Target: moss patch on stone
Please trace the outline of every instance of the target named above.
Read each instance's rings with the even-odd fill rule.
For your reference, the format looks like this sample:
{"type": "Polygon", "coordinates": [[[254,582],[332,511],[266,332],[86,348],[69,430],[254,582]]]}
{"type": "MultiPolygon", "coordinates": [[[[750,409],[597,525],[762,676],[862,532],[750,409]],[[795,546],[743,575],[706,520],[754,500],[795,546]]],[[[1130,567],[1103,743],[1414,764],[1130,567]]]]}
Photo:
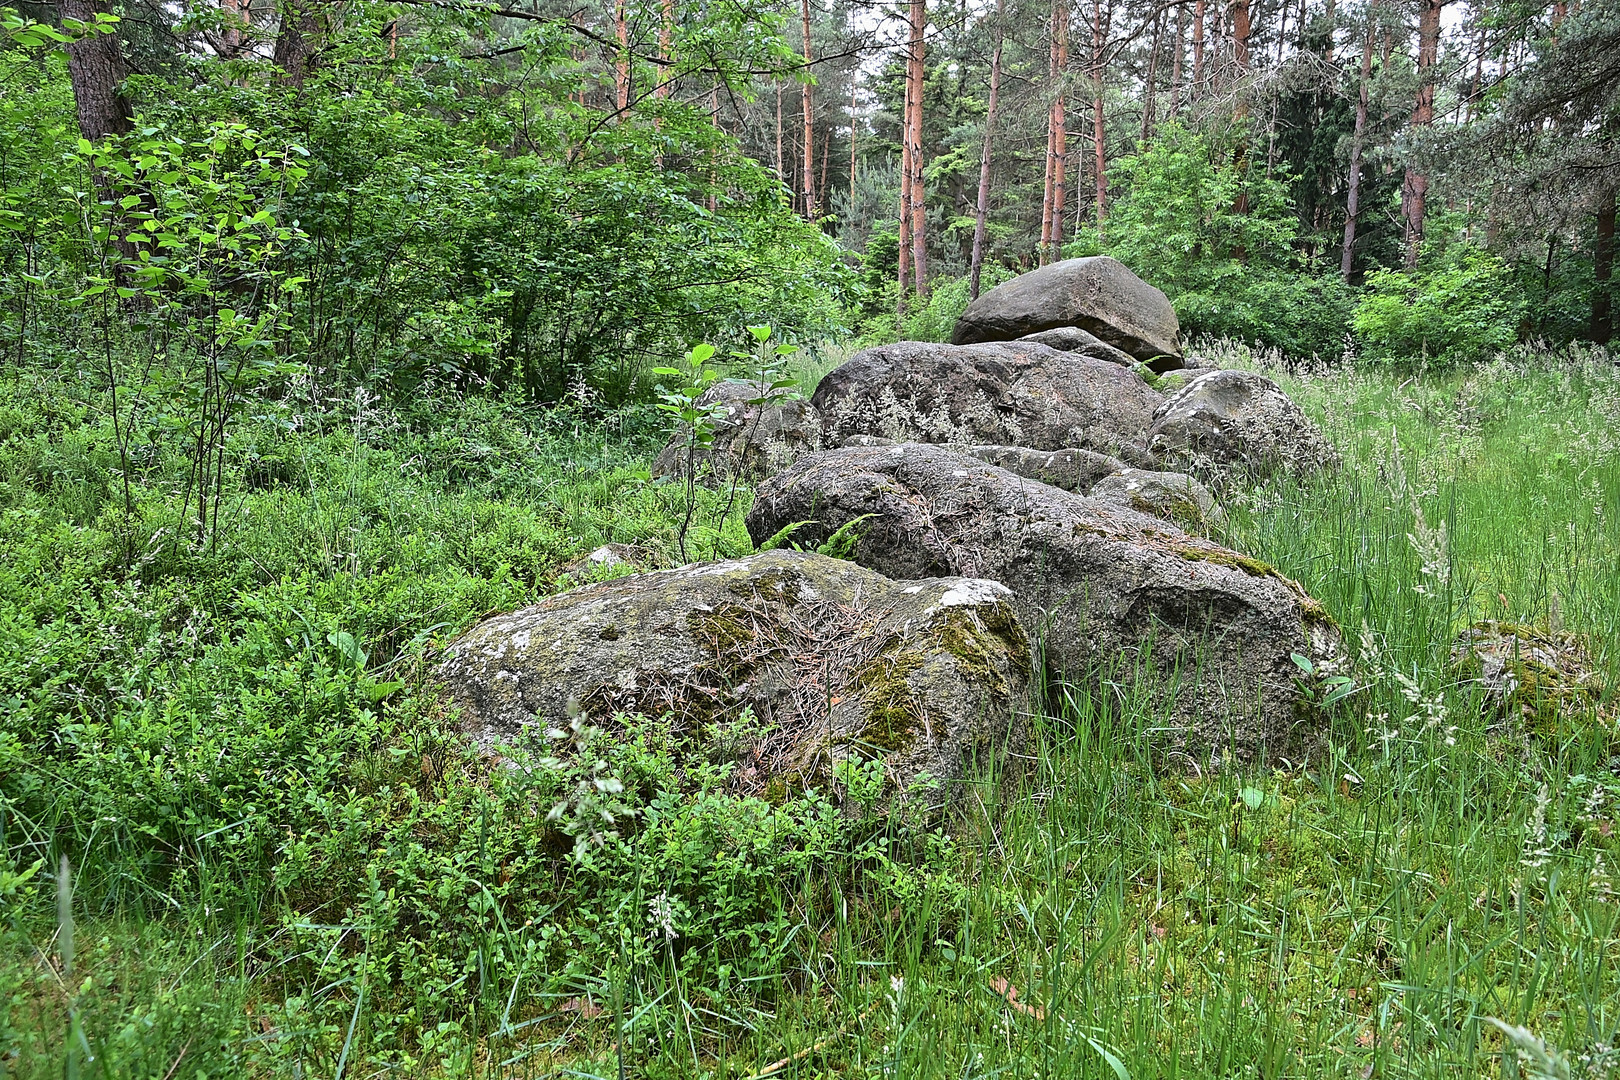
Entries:
{"type": "Polygon", "coordinates": [[[1005,656],[1015,671],[1028,675],[1031,661],[1027,643],[1016,621],[1016,616],[1008,603],[998,601],[987,609],[980,608],[976,614],[960,610],[947,610],[935,631],[938,642],[956,659],[959,672],[971,681],[990,687],[1005,700],[1010,696],[1010,688],[997,660],[999,656],[1005,656]]]}
{"type": "Polygon", "coordinates": [[[1138,495],[1133,495],[1130,501],[1132,508],[1152,516],[1166,517],[1173,522],[1187,528],[1201,528],[1206,524],[1206,518],[1202,508],[1195,499],[1180,495],[1167,495],[1163,502],[1155,502],[1138,495]]]}
{"type": "Polygon", "coordinates": [[[1304,592],[1301,587],[1299,594],[1299,600],[1302,624],[1307,627],[1316,626],[1325,626],[1337,631],[1341,630],[1340,624],[1332,616],[1321,602],[1304,592]]]}
{"type": "Polygon", "coordinates": [[[1241,570],[1252,577],[1283,577],[1274,567],[1260,560],[1234,552],[1216,548],[1186,547],[1178,547],[1175,553],[1187,561],[1205,562],[1241,570]]]}
{"type": "Polygon", "coordinates": [[[751,599],[756,597],[767,602],[793,606],[798,604],[801,598],[802,579],[789,571],[770,571],[731,586],[731,591],[738,596],[751,599]]]}
{"type": "Polygon", "coordinates": [[[885,754],[903,752],[913,744],[924,723],[907,678],[926,663],[923,654],[891,647],[855,672],[854,682],[862,692],[863,726],[859,732],[845,740],[847,745],[867,752],[885,754]]]}
{"type": "Polygon", "coordinates": [[[1452,669],[1463,679],[1480,682],[1486,692],[1486,700],[1505,716],[1521,718],[1531,728],[1548,734],[1557,731],[1561,721],[1600,705],[1604,686],[1584,639],[1572,634],[1533,625],[1488,621],[1472,623],[1459,637],[1452,650],[1452,669]]]}

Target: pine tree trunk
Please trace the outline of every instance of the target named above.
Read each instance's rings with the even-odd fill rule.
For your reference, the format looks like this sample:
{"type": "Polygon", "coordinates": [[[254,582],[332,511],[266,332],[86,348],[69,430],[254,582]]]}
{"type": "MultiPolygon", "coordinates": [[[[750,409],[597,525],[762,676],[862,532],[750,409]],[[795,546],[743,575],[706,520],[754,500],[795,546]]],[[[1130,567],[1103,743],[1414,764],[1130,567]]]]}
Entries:
{"type": "Polygon", "coordinates": [[[1037,265],[1046,265],[1051,239],[1053,187],[1054,173],[1053,169],[1055,134],[1051,125],[1051,115],[1049,110],[1047,135],[1043,177],[1043,198],[1041,214],[1041,228],[1037,254],[1037,265]]]}
{"type": "Polygon", "coordinates": [[[1475,13],[1476,28],[1475,51],[1475,65],[1468,97],[1467,119],[1471,121],[1477,118],[1483,82],[1483,69],[1486,50],[1486,38],[1484,18],[1485,10],[1481,2],[1475,13]]]}
{"type": "Polygon", "coordinates": [[[1249,0],[1234,0],[1231,6],[1232,20],[1233,57],[1239,79],[1248,72],[1250,64],[1250,38],[1251,28],[1249,0]]]}
{"type": "Polygon", "coordinates": [[[1144,91],[1140,143],[1146,144],[1155,120],[1155,113],[1157,86],[1157,70],[1162,36],[1164,13],[1162,10],[1155,18],[1151,42],[1149,60],[1144,91]]]}
{"type": "MultiPolygon", "coordinates": [[[[814,113],[813,84],[807,79],[802,85],[804,168],[802,180],[803,184],[805,213],[807,218],[814,219],[817,214],[817,200],[814,167],[814,113]]],[[[807,63],[813,60],[809,0],[801,0],[801,11],[804,54],[807,63]]]]}
{"type": "Polygon", "coordinates": [[[615,64],[615,98],[618,111],[622,113],[628,109],[630,94],[630,62],[626,5],[625,0],[616,0],[615,9],[615,31],[619,47],[615,64]]]}
{"type": "Polygon", "coordinates": [[[1357,106],[1350,161],[1347,176],[1347,198],[1345,227],[1341,253],[1341,277],[1347,285],[1352,278],[1354,247],[1358,222],[1362,155],[1369,108],[1369,89],[1372,54],[1376,21],[1376,3],[1369,8],[1367,31],[1363,45],[1358,86],[1357,106]]]}
{"type": "Polygon", "coordinates": [[[1195,100],[1204,90],[1205,5],[1207,0],[1196,0],[1194,9],[1193,32],[1193,74],[1192,87],[1189,97],[1195,100]]]}
{"type": "Polygon", "coordinates": [[[1169,117],[1173,120],[1178,113],[1181,99],[1185,34],[1185,5],[1177,3],[1176,8],[1176,31],[1171,82],[1171,97],[1169,105],[1169,117]]]}
{"type": "Polygon", "coordinates": [[[249,42],[248,33],[251,23],[247,0],[220,0],[220,9],[223,14],[219,53],[222,59],[237,59],[243,55],[249,42]]]}
{"type": "MultiPolygon", "coordinates": [[[[1447,0],[1422,0],[1419,25],[1418,74],[1419,82],[1411,124],[1415,129],[1426,129],[1433,124],[1436,74],[1441,26],[1441,10],[1447,0]]],[[[1429,184],[1427,175],[1410,165],[1405,172],[1402,195],[1406,268],[1416,267],[1423,240],[1426,197],[1429,184]]]]}
{"type": "MultiPolygon", "coordinates": [[[[90,33],[67,45],[70,77],[81,135],[93,143],[111,135],[123,135],[131,130],[131,109],[120,91],[120,85],[128,74],[116,34],[90,33]]],[[[61,0],[60,16],[93,24],[97,13],[107,14],[106,4],[97,0],[61,0]]]]}
{"type": "Polygon", "coordinates": [[[662,17],[659,34],[659,54],[663,64],[660,68],[655,95],[662,99],[668,99],[671,89],[673,50],[673,33],[676,20],[675,0],[662,0],[662,17]]]}
{"type": "Polygon", "coordinates": [[[897,263],[898,281],[897,304],[897,320],[905,314],[906,296],[910,278],[910,259],[911,253],[910,228],[911,218],[910,213],[912,166],[912,149],[909,133],[912,89],[909,72],[904,82],[904,97],[901,128],[901,182],[900,203],[898,211],[898,250],[897,263]]]}
{"type": "MultiPolygon", "coordinates": [[[[1038,265],[1045,266],[1051,249],[1054,197],[1056,131],[1052,106],[1049,106],[1045,157],[1043,167],[1043,196],[1040,235],[1037,254],[1038,265]]],[[[1052,31],[1049,35],[1049,56],[1048,83],[1056,87],[1059,77],[1057,36],[1055,32],[1057,8],[1055,1],[1052,10],[1052,31]]]]}
{"type": "Polygon", "coordinates": [[[998,104],[1004,34],[1004,0],[997,0],[996,17],[996,37],[991,66],[989,92],[981,157],[981,164],[976,206],[975,228],[970,263],[970,299],[977,299],[980,293],[981,270],[985,248],[994,127],[998,104]]]}
{"type": "Polygon", "coordinates": [[[851,82],[851,97],[849,114],[850,126],[850,179],[849,188],[850,196],[849,200],[850,214],[854,213],[857,173],[857,147],[856,143],[858,122],[857,113],[857,82],[852,75],[851,82]]]}
{"type": "Polygon", "coordinates": [[[1603,192],[1597,217],[1597,230],[1593,261],[1594,285],[1592,299],[1591,338],[1597,344],[1608,344],[1613,337],[1612,293],[1617,197],[1615,189],[1611,188],[1603,192]]]}
{"type": "MultiPolygon", "coordinates": [[[[1232,22],[1232,53],[1236,78],[1240,80],[1247,75],[1250,64],[1250,35],[1251,29],[1249,0],[1234,0],[1231,6],[1232,22]]],[[[1240,215],[1248,214],[1250,202],[1247,181],[1249,145],[1246,138],[1240,138],[1234,150],[1234,165],[1243,184],[1234,203],[1234,212],[1240,215]]],[[[1235,97],[1234,119],[1240,123],[1249,117],[1248,93],[1240,88],[1235,97]]],[[[1234,257],[1241,261],[1246,259],[1246,251],[1241,244],[1233,246],[1234,257]]]]}
{"type": "Polygon", "coordinates": [[[300,87],[314,65],[316,41],[321,31],[321,19],[316,0],[286,0],[281,7],[280,22],[272,54],[272,60],[279,73],[279,80],[296,87],[300,87]]]}
{"type": "Polygon", "coordinates": [[[1049,262],[1060,260],[1063,235],[1063,218],[1066,201],[1067,141],[1066,124],[1066,76],[1068,64],[1068,35],[1069,13],[1066,2],[1059,0],[1053,6],[1053,33],[1056,51],[1057,94],[1053,102],[1050,121],[1053,149],[1052,171],[1053,175],[1049,262]]]}
{"type": "MultiPolygon", "coordinates": [[[[821,153],[821,162],[817,189],[818,193],[825,193],[828,189],[828,175],[831,141],[831,132],[829,131],[822,142],[821,153]]],[[[818,197],[818,211],[820,208],[820,202],[818,197]]]]}
{"type": "MultiPolygon", "coordinates": [[[[1105,223],[1107,184],[1106,180],[1103,51],[1106,30],[1101,0],[1093,0],[1092,52],[1091,59],[1093,86],[1093,138],[1095,197],[1095,217],[1100,240],[1105,223]]],[[[1198,0],[1200,13],[1204,0],[1198,0]]]]}
{"type": "Polygon", "coordinates": [[[909,0],[910,31],[908,81],[912,87],[907,139],[911,150],[911,176],[909,189],[913,272],[917,297],[924,298],[928,292],[926,272],[926,215],[923,150],[923,121],[925,66],[925,37],[927,22],[926,0],[909,0]]]}

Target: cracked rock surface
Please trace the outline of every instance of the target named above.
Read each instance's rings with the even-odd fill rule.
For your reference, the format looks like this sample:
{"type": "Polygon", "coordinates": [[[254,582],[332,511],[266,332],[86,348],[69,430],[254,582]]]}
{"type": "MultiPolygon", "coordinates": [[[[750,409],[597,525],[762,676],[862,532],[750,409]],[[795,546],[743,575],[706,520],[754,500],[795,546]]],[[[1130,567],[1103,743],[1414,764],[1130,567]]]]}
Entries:
{"type": "Polygon", "coordinates": [[[1145,435],[1163,398],[1134,371],[1106,361],[1060,352],[1036,342],[999,342],[964,346],[917,342],[903,342],[862,351],[823,378],[811,401],[821,415],[824,446],[839,446],[854,435],[955,445],[996,444],[1052,451],[1073,447],[1116,457],[1131,465],[1150,466],[1145,435]]]}
{"type": "Polygon", "coordinates": [[[1229,754],[1245,760],[1295,757],[1321,736],[1320,718],[1298,684],[1293,652],[1310,658],[1317,671],[1333,670],[1343,653],[1339,631],[1319,603],[1275,569],[1145,514],[1036,482],[945,447],[915,444],[829,450],[803,457],[761,485],[747,520],[751,536],[767,537],[791,521],[815,520],[800,539],[808,545],[866,514],[852,559],[896,579],[954,575],[994,579],[1012,588],[1012,603],[1032,635],[1043,639],[1047,664],[1076,682],[1119,697],[1149,745],[1205,763],[1229,754]]]}

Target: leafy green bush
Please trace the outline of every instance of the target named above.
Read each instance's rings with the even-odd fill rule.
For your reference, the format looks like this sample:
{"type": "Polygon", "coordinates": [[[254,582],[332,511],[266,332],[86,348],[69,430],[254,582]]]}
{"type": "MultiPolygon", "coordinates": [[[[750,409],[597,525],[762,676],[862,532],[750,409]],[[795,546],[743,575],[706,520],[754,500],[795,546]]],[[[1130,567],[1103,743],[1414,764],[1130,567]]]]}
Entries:
{"type": "Polygon", "coordinates": [[[1482,360],[1514,343],[1522,305],[1511,286],[1510,271],[1499,258],[1470,244],[1454,244],[1414,271],[1385,270],[1368,274],[1367,291],[1354,310],[1354,328],[1367,356],[1378,361],[1416,366],[1449,365],[1482,360]]]}
{"type": "Polygon", "coordinates": [[[1293,356],[1338,357],[1349,340],[1349,325],[1356,294],[1335,275],[1314,277],[1285,270],[1255,270],[1231,280],[1223,290],[1184,292],[1175,297],[1174,303],[1185,339],[1206,335],[1260,343],[1293,356]]]}
{"type": "MultiPolygon", "coordinates": [[[[957,320],[970,302],[970,279],[966,277],[939,279],[933,282],[926,304],[919,307],[914,304],[901,322],[901,337],[905,340],[936,342],[949,342],[957,320]]],[[[984,265],[981,274],[981,291],[985,291],[1015,276],[1013,272],[997,264],[984,265]]]]}
{"type": "Polygon", "coordinates": [[[1350,306],[1348,291],[1333,277],[1316,278],[1298,268],[1294,247],[1299,227],[1284,176],[1269,177],[1240,162],[1245,134],[1241,129],[1213,135],[1170,122],[1137,155],[1121,159],[1110,171],[1126,188],[1110,210],[1100,244],[1093,231],[1073,245],[1076,255],[1094,250],[1115,256],[1172,299],[1186,337],[1212,335],[1257,342],[1298,355],[1337,355],[1345,342],[1350,306]]]}

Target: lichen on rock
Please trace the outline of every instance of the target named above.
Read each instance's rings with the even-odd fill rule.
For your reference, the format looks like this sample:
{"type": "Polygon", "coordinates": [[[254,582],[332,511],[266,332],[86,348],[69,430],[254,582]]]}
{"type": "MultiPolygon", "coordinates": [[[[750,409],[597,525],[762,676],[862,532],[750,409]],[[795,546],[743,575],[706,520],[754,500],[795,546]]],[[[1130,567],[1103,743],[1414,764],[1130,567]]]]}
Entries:
{"type": "Polygon", "coordinates": [[[677,751],[712,756],[705,743],[716,726],[748,709],[759,721],[758,737],[737,752],[733,780],[740,790],[755,793],[828,783],[840,760],[881,758],[893,792],[907,793],[924,772],[944,786],[924,802],[949,797],[967,760],[1023,739],[1023,698],[1029,681],[1029,650],[1004,585],[954,577],[900,583],[848,562],[802,551],[771,551],[743,559],[623,577],[552,596],[524,610],[486,620],[457,641],[437,671],[476,745],[487,752],[520,756],[534,748],[536,733],[576,712],[593,724],[611,727],[627,716],[666,717],[677,751]]]}

